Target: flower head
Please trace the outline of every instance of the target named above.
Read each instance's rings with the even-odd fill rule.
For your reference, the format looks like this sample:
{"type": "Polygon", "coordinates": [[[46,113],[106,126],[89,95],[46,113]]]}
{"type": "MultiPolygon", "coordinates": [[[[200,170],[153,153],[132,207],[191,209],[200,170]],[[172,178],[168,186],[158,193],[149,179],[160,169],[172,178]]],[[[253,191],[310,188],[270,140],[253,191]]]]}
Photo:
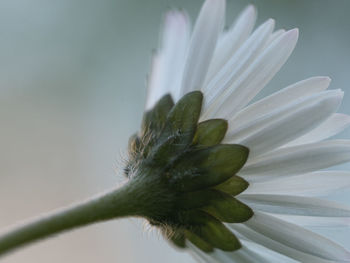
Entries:
{"type": "Polygon", "coordinates": [[[292,259],[303,262],[350,262],[350,252],[332,241],[305,228],[309,224],[316,226],[322,222],[331,226],[335,217],[341,223],[349,224],[341,220],[350,216],[349,207],[314,197],[319,196],[350,185],[350,173],[345,171],[318,171],[350,160],[350,142],[346,140],[325,140],[341,131],[350,124],[350,116],[336,113],[344,93],[339,90],[326,90],[331,80],[327,77],[314,77],[298,82],[254,103],[250,103],[279,70],[294,49],[298,36],[298,29],[274,31],[274,22],[271,18],[253,31],[256,15],[254,7],[248,5],[230,29],[223,32],[225,5],[225,0],[208,0],[204,3],[191,35],[187,14],[181,11],[171,11],[166,15],[160,50],[153,57],[145,115],[141,131],[130,140],[130,159],[125,172],[130,179],[149,184],[153,196],[143,214],[151,224],[160,227],[161,231],[178,246],[190,248],[194,255],[204,261],[271,262],[288,262],[292,259]]]}
{"type": "Polygon", "coordinates": [[[170,238],[179,246],[184,246],[187,238],[203,250],[209,252],[216,248],[233,252],[242,246],[235,236],[222,222],[238,223],[247,221],[253,214],[252,209],[233,197],[242,192],[248,187],[248,183],[242,178],[234,175],[242,168],[248,157],[249,150],[242,145],[230,144],[220,144],[227,130],[227,121],[220,119],[212,119],[198,123],[202,105],[202,93],[198,90],[185,95],[174,105],[170,95],[166,95],[149,111],[145,115],[140,134],[131,138],[129,147],[130,159],[125,173],[130,179],[148,183],[154,189],[147,207],[142,215],[146,217],[152,225],[160,227],[164,235],[170,238]]]}

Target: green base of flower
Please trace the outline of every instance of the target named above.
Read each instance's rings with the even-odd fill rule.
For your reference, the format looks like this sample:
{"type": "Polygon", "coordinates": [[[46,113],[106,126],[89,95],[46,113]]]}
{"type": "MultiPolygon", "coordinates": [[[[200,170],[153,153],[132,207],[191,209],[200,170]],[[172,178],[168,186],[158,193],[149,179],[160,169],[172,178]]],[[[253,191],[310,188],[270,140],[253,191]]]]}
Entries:
{"type": "Polygon", "coordinates": [[[242,192],[248,187],[248,183],[243,179],[234,175],[240,170],[247,160],[249,151],[245,146],[230,144],[221,144],[227,130],[227,120],[213,119],[198,123],[201,110],[203,97],[201,92],[197,91],[187,94],[174,105],[170,95],[166,95],[149,111],[145,114],[140,134],[132,137],[129,144],[129,160],[126,170],[126,176],[132,180],[137,178],[149,182],[149,185],[156,185],[154,192],[159,195],[149,208],[153,211],[145,216],[152,225],[159,227],[164,235],[180,247],[185,247],[185,240],[188,240],[204,251],[211,251],[215,248],[232,251],[241,247],[237,238],[224,226],[223,222],[234,223],[246,222],[253,214],[253,210],[233,197],[242,192]]]}

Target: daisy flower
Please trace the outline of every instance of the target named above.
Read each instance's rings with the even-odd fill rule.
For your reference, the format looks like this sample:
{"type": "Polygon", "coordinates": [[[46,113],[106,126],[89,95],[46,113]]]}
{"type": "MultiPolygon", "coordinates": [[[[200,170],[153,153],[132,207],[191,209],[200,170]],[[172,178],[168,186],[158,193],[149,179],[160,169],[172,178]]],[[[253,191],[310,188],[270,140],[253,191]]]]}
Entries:
{"type": "Polygon", "coordinates": [[[172,221],[185,221],[190,219],[172,219],[179,216],[173,214],[159,220],[150,219],[151,224],[159,226],[164,234],[177,246],[188,248],[200,262],[350,262],[350,252],[334,242],[306,228],[310,226],[349,226],[350,207],[317,198],[350,185],[350,173],[346,171],[332,171],[323,169],[350,161],[350,141],[327,139],[340,132],[350,124],[350,116],[336,113],[343,98],[342,90],[327,90],[331,79],[327,77],[313,77],[300,81],[256,102],[250,103],[280,69],[292,52],[298,40],[298,29],[287,30],[274,30],[274,20],[270,19],[255,29],[256,9],[252,6],[248,6],[229,29],[224,31],[225,0],[206,0],[191,33],[189,18],[184,11],[171,11],[166,14],[159,50],[153,56],[151,73],[149,77],[145,119],[141,133],[131,139],[131,165],[125,170],[129,173],[140,159],[150,155],[160,163],[173,166],[167,176],[176,180],[186,174],[188,181],[182,177],[177,187],[186,193],[175,207],[176,211],[191,211],[191,217],[204,228],[181,226],[177,228],[172,221]],[[181,160],[174,164],[174,160],[166,156],[180,156],[181,160]],[[175,139],[170,135],[177,132],[185,138],[175,139]],[[166,141],[160,147],[156,141],[166,141]],[[159,154],[155,158],[153,152],[159,154]]]}
{"type": "Polygon", "coordinates": [[[293,84],[267,97],[252,103],[253,99],[273,77],[286,61],[296,45],[299,30],[274,30],[274,20],[269,19],[253,31],[256,15],[254,7],[249,5],[241,14],[232,27],[224,31],[225,0],[206,0],[200,12],[191,35],[189,19],[183,11],[172,11],[166,14],[160,49],[153,57],[151,74],[149,78],[146,108],[140,131],[129,139],[129,157],[124,171],[127,178],[126,183],[89,200],[48,214],[16,227],[0,236],[0,256],[38,240],[64,231],[94,223],[124,217],[143,217],[177,247],[188,250],[201,262],[313,262],[317,263],[336,262],[350,262],[350,252],[338,244],[310,230],[309,226],[349,226],[350,207],[318,198],[344,187],[350,187],[350,174],[346,171],[332,171],[323,169],[350,161],[350,140],[327,140],[350,125],[350,116],[336,113],[344,93],[340,90],[327,90],[331,80],[327,77],[313,77],[293,84]]]}

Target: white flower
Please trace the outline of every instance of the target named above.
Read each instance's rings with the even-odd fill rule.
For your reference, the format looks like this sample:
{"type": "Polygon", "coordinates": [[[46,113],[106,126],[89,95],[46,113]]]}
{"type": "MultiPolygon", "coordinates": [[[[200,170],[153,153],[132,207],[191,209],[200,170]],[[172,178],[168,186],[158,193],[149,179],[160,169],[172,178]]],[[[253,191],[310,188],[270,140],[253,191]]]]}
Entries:
{"type": "Polygon", "coordinates": [[[148,85],[146,109],[150,109],[164,94],[170,93],[176,101],[189,91],[200,90],[204,93],[204,102],[200,120],[219,118],[228,119],[229,127],[224,142],[246,145],[250,150],[249,160],[238,174],[251,184],[238,198],[254,210],[254,216],[243,224],[226,224],[241,240],[243,247],[233,252],[215,251],[211,253],[205,253],[188,243],[197,259],[207,262],[307,262],[350,262],[350,253],[336,243],[303,227],[324,225],[329,226],[336,224],[349,225],[350,208],[330,201],[315,198],[329,193],[338,189],[350,186],[350,171],[318,171],[338,164],[350,161],[350,140],[325,140],[346,128],[350,123],[350,116],[336,113],[344,93],[340,90],[326,90],[331,80],[327,77],[313,77],[296,83],[252,104],[249,104],[279,70],[292,52],[298,39],[298,29],[293,29],[288,31],[280,30],[274,31],[274,20],[270,19],[253,31],[257,11],[250,5],[244,10],[231,28],[223,33],[225,6],[225,0],[206,0],[190,36],[190,21],[184,11],[171,11],[166,15],[160,50],[153,56],[152,69],[148,85]]]}

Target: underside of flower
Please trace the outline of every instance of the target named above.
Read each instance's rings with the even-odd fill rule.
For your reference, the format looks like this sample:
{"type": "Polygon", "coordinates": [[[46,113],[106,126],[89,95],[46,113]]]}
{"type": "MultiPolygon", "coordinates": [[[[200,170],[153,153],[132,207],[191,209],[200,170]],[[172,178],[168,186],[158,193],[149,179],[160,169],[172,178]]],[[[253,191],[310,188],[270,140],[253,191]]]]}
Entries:
{"type": "Polygon", "coordinates": [[[150,224],[159,227],[164,235],[179,247],[185,247],[185,240],[188,240],[205,252],[209,252],[216,248],[227,251],[233,251],[238,249],[242,246],[235,236],[222,222],[239,223],[247,221],[253,214],[253,210],[233,197],[247,189],[249,183],[235,174],[242,168],[248,158],[249,150],[245,146],[234,144],[221,144],[228,127],[226,120],[220,119],[212,119],[202,122],[198,122],[202,107],[203,95],[199,90],[184,95],[175,105],[170,95],[163,96],[153,108],[145,113],[140,133],[131,137],[129,144],[129,161],[125,170],[126,175],[131,182],[140,182],[148,192],[143,209],[139,216],[147,218],[150,224]]]}

